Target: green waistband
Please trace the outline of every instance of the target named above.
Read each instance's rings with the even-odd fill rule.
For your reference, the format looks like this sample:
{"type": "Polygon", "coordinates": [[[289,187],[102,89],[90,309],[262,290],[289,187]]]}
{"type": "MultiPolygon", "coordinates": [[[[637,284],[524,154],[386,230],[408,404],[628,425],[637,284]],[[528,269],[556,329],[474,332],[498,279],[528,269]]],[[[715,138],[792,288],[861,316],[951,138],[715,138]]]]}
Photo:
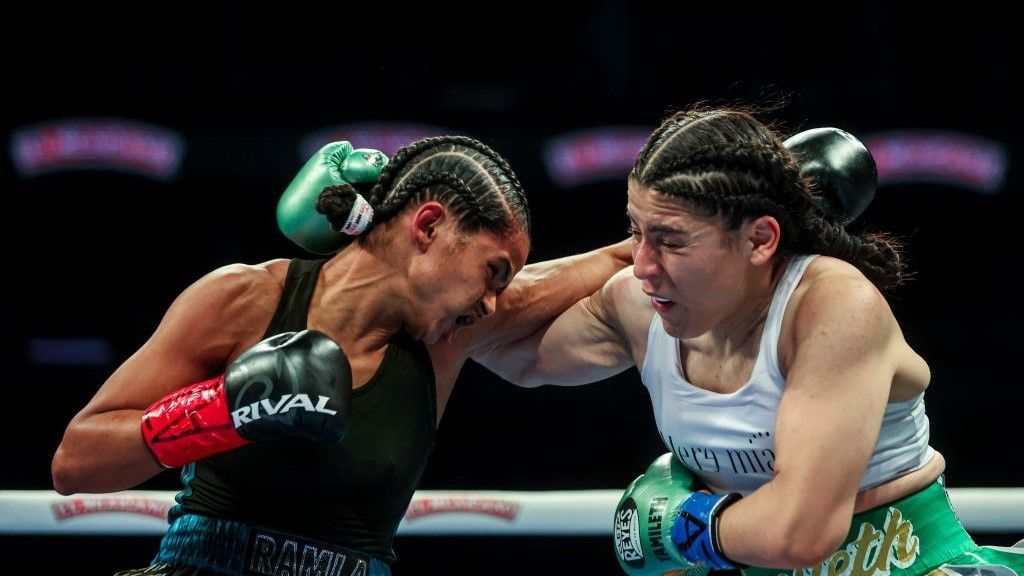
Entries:
{"type": "Polygon", "coordinates": [[[744,576],[915,576],[924,574],[976,546],[955,515],[942,483],[936,481],[927,488],[895,501],[854,515],[849,533],[841,546],[820,566],[793,570],[752,567],[743,570],[744,576]]]}

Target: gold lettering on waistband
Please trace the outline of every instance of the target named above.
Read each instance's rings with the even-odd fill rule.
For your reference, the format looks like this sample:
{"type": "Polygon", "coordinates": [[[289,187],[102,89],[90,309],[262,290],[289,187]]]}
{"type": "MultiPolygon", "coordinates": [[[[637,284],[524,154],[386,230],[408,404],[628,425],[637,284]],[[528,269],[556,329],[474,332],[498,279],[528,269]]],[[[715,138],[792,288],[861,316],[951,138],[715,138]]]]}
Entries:
{"type": "Polygon", "coordinates": [[[879,529],[866,522],[861,524],[857,536],[849,544],[835,552],[819,566],[793,570],[790,574],[780,573],[779,576],[888,576],[893,566],[903,569],[910,567],[916,560],[920,551],[920,540],[914,533],[913,523],[903,519],[902,511],[894,507],[890,507],[887,512],[883,527],[879,529]]]}

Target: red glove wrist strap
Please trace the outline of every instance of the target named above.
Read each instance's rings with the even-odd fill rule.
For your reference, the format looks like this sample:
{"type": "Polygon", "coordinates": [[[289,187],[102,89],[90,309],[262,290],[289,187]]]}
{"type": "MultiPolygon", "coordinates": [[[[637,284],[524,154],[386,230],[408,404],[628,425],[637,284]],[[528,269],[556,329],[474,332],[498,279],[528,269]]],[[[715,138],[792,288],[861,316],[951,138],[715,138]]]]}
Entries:
{"type": "Polygon", "coordinates": [[[158,462],[163,466],[169,468],[177,467],[247,444],[247,440],[238,435],[232,423],[223,382],[225,376],[221,376],[183,388],[155,402],[142,414],[141,427],[144,440],[158,462]]]}

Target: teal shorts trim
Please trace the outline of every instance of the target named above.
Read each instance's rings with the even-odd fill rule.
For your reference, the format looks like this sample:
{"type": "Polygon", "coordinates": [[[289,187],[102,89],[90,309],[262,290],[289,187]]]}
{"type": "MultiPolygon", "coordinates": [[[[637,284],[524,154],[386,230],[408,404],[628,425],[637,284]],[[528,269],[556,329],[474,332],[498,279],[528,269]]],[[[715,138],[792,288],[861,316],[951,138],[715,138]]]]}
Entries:
{"type": "MultiPolygon", "coordinates": [[[[956,576],[1001,576],[979,572],[975,575],[947,570],[946,567],[991,565],[1005,567],[1017,576],[1024,576],[1024,549],[978,546],[966,532],[954,511],[941,481],[937,481],[922,490],[890,503],[854,515],[848,535],[841,546],[819,566],[790,570],[753,567],[743,569],[744,576],[956,576]]],[[[1002,576],[1011,576],[1008,571],[1002,576]]]]}

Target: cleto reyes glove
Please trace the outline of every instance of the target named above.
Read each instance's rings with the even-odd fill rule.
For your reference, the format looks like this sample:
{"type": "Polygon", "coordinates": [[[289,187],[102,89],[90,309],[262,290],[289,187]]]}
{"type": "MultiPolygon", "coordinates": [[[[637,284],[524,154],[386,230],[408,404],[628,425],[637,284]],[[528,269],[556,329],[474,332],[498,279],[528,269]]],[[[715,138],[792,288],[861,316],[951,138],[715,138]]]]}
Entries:
{"type": "Polygon", "coordinates": [[[348,416],[352,387],[351,367],[343,351],[331,338],[317,331],[304,330],[299,332],[287,332],[267,338],[242,353],[221,376],[182,388],[155,402],[144,411],[141,421],[143,438],[158,462],[165,467],[176,467],[245,445],[251,441],[263,442],[287,439],[297,439],[335,444],[343,440],[348,429],[348,416]]]}
{"type": "Polygon", "coordinates": [[[669,452],[658,458],[626,489],[617,506],[615,515],[614,538],[616,556],[622,569],[632,576],[675,575],[686,576],[703,576],[710,570],[733,569],[741,566],[725,558],[717,541],[717,519],[722,510],[739,498],[739,494],[713,494],[697,491],[696,480],[692,472],[669,452]]]}

